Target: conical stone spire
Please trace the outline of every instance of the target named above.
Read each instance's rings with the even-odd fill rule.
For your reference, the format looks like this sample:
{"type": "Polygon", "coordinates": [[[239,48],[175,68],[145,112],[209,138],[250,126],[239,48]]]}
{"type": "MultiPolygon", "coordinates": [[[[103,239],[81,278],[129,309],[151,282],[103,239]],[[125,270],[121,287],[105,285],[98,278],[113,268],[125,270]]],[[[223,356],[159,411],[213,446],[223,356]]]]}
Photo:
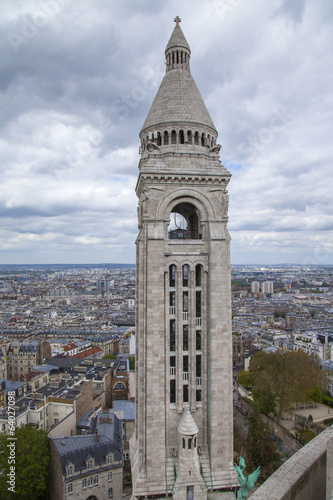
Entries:
{"type": "Polygon", "coordinates": [[[164,132],[164,129],[178,126],[185,129],[183,131],[191,130],[193,143],[195,143],[194,138],[195,131],[200,138],[198,146],[213,147],[216,143],[217,133],[216,129],[193,78],[190,72],[190,47],[179,25],[180,20],[177,16],[175,19],[176,25],[170,38],[165,51],[166,61],[166,74],[157,93],[143,126],[140,134],[141,140],[144,140],[147,133],[156,131],[160,131],[161,136],[164,132]],[[205,138],[209,135],[210,140],[205,142],[201,140],[203,133],[205,138]]]}
{"type": "Polygon", "coordinates": [[[187,49],[188,52],[191,53],[189,45],[178,23],[182,20],[177,16],[174,20],[176,23],[176,25],[166,47],[166,53],[168,52],[167,51],[173,48],[182,48],[187,49]]]}
{"type": "Polygon", "coordinates": [[[197,434],[198,432],[198,428],[191,414],[190,409],[188,406],[184,409],[178,425],[178,432],[183,435],[188,436],[193,436],[197,434]]]}

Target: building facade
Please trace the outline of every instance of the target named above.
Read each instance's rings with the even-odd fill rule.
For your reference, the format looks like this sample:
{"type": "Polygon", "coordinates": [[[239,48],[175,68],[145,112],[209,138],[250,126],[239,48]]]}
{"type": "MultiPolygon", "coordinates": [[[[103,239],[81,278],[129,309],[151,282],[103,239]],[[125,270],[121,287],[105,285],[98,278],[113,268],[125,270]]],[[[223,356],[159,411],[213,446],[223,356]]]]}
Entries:
{"type": "Polygon", "coordinates": [[[263,294],[272,294],[273,292],[273,282],[267,281],[266,281],[261,284],[261,290],[263,294]]]}
{"type": "Polygon", "coordinates": [[[167,494],[176,499],[206,499],[209,490],[229,490],[236,484],[233,463],[232,354],[230,268],[230,240],[227,228],[228,216],[228,194],[226,189],[231,175],[220,163],[216,129],[190,72],[190,48],[179,25],[179,17],[166,48],[166,73],[140,133],[141,157],[136,191],[139,199],[138,216],[136,306],[136,413],[135,432],[131,442],[133,498],[137,499],[167,494]]]}

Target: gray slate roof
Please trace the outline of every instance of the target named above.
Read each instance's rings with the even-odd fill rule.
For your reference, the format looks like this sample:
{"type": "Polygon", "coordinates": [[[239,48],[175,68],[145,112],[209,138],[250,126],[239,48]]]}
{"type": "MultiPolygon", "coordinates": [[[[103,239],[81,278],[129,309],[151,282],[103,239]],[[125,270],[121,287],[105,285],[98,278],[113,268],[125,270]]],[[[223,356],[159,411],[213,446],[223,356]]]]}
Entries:
{"type": "MultiPolygon", "coordinates": [[[[96,426],[98,430],[98,440],[96,443],[94,434],[80,436],[62,437],[51,438],[59,454],[62,472],[65,476],[65,467],[70,463],[74,464],[75,471],[86,469],[87,465],[86,463],[89,458],[94,458],[95,464],[110,467],[111,465],[106,463],[106,457],[108,453],[112,452],[114,456],[114,461],[122,461],[123,457],[121,452],[122,448],[121,435],[122,437],[122,430],[121,423],[115,415],[107,415],[100,413],[96,420],[96,426]]],[[[119,467],[119,463],[115,466],[119,467]]]]}
{"type": "Polygon", "coordinates": [[[198,89],[192,76],[187,70],[179,69],[175,69],[166,73],[164,77],[147,116],[141,131],[142,132],[147,128],[164,124],[178,122],[185,125],[205,125],[210,127],[215,130],[215,126],[211,118],[198,89]]]}

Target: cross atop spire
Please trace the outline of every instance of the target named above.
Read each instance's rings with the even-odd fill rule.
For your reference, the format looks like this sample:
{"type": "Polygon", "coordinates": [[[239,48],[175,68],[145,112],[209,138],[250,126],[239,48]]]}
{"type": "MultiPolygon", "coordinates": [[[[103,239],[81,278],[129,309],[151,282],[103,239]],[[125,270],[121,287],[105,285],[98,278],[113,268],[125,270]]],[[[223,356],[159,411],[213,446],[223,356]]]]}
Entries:
{"type": "Polygon", "coordinates": [[[179,26],[180,21],[181,23],[181,18],[178,16],[177,15],[174,19],[174,22],[176,22],[176,27],[179,26]]]}

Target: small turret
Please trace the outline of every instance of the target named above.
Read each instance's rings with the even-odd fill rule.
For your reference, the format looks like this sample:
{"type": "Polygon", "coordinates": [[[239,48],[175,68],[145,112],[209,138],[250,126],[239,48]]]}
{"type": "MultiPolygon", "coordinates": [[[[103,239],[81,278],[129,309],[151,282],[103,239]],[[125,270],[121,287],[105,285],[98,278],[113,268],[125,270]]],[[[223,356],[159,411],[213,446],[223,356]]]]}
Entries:
{"type": "Polygon", "coordinates": [[[207,498],[207,490],[200,472],[197,443],[198,428],[193,418],[189,406],[183,408],[183,412],[177,427],[178,431],[178,449],[179,471],[175,485],[173,494],[173,498],[181,500],[188,497],[189,488],[192,492],[194,498],[198,500],[207,498]]]}

